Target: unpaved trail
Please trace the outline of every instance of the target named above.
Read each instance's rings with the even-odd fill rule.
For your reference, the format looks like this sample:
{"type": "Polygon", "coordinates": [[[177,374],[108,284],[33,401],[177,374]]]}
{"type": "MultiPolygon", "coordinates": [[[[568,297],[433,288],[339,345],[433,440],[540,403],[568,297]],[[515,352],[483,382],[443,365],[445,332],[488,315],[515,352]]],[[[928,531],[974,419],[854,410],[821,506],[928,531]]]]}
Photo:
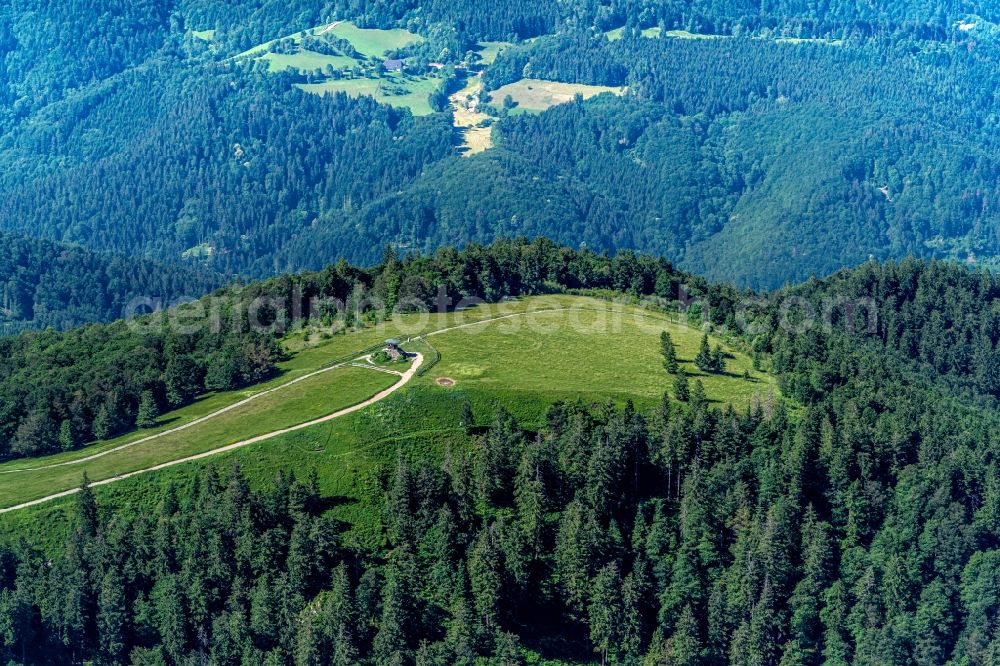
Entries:
{"type": "MultiPolygon", "coordinates": [[[[385,369],[378,369],[399,376],[400,380],[390,387],[362,402],[324,417],[207,451],[89,483],[91,487],[104,486],[141,475],[163,470],[179,465],[208,458],[272,439],[317,425],[323,424],[356,412],[382,401],[408,384],[414,377],[424,361],[423,354],[416,353],[412,366],[404,373],[385,369]]],[[[82,463],[162,436],[168,433],[182,430],[231,410],[263,395],[274,392],[318,374],[355,363],[348,362],[321,369],[259,394],[184,425],[119,447],[77,460],[43,467],[8,471],[7,473],[38,471],[50,468],[82,463]]],[[[410,339],[415,340],[519,317],[543,314],[589,311],[593,308],[568,307],[525,311],[451,326],[416,336],[410,339]]],[[[0,515],[39,505],[58,499],[72,496],[81,490],[77,487],[9,507],[0,509],[0,515]]]]}
{"type": "MultiPolygon", "coordinates": [[[[373,366],[370,355],[361,357],[352,361],[348,361],[319,369],[270,389],[256,393],[242,400],[176,427],[81,458],[68,461],[35,467],[20,468],[9,470],[0,470],[0,475],[7,475],[41,471],[54,468],[78,465],[170,435],[180,432],[220,416],[261,398],[282,390],[313,377],[348,366],[352,366],[404,376],[405,373],[373,366]],[[363,359],[368,363],[358,364],[363,359]]],[[[417,336],[418,338],[435,335],[480,324],[484,324],[523,315],[524,312],[475,322],[448,327],[417,336]]],[[[553,312],[559,310],[547,310],[553,312]]]]}
{"type": "Polygon", "coordinates": [[[275,387],[255,394],[245,399],[219,409],[211,413],[176,427],[81,458],[69,461],[36,467],[7,470],[0,470],[0,474],[5,475],[40,471],[53,468],[82,464],[130,448],[188,429],[236,409],[261,398],[321,374],[345,367],[351,363],[346,362],[317,370],[275,387]]]}
{"type": "MultiPolygon", "coordinates": [[[[107,485],[140,475],[162,470],[178,465],[203,459],[239,449],[250,445],[270,440],[280,436],[332,421],[361,410],[385,399],[407,384],[416,374],[423,362],[423,356],[418,353],[409,369],[404,373],[399,373],[400,381],[365,401],[318,419],[287,428],[271,432],[205,452],[156,465],[148,468],[118,475],[90,483],[91,487],[107,485]]],[[[79,487],[0,510],[0,514],[7,513],[42,504],[57,499],[74,495],[80,491],[79,487]]]]}

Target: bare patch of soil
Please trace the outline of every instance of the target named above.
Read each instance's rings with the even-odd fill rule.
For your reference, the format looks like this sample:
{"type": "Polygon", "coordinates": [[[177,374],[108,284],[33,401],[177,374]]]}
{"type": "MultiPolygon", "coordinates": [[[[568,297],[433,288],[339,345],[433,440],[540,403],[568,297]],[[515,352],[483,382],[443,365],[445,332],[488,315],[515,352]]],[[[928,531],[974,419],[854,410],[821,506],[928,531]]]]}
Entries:
{"type": "Polygon", "coordinates": [[[465,87],[450,97],[455,125],[463,139],[461,150],[462,156],[468,156],[489,150],[492,146],[492,126],[481,127],[480,124],[490,120],[490,116],[480,111],[478,107],[478,95],[483,86],[481,77],[472,76],[465,87]]]}

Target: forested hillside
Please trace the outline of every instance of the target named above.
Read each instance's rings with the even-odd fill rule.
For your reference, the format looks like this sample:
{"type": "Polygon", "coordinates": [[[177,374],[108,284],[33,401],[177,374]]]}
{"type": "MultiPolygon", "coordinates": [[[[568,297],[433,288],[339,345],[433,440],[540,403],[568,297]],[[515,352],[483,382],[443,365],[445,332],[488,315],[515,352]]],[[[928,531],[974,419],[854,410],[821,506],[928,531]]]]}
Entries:
{"type": "Polygon", "coordinates": [[[0,233],[0,335],[7,335],[27,329],[50,328],[64,331],[87,323],[120,319],[127,315],[144,312],[154,307],[167,308],[185,298],[196,298],[225,283],[226,279],[220,275],[118,256],[100,254],[79,247],[8,235],[0,233]],[[136,306],[133,312],[126,311],[130,303],[136,306]]]}
{"type": "Polygon", "coordinates": [[[185,405],[210,391],[230,390],[260,382],[271,375],[283,353],[278,341],[289,331],[311,321],[334,323],[343,329],[377,321],[399,308],[438,308],[439,286],[452,304],[473,296],[493,303],[504,298],[569,289],[611,289],[668,296],[687,278],[664,261],[627,252],[614,258],[562,249],[543,239],[533,243],[500,241],[490,247],[472,246],[461,252],[449,247],[430,257],[411,257],[401,263],[391,251],[382,265],[367,270],[340,263],[320,271],[224,290],[180,310],[149,315],[133,321],[84,327],[67,332],[33,332],[0,340],[0,355],[7,360],[0,368],[0,458],[34,456],[76,448],[97,440],[105,440],[143,425],[153,415],[185,405]]]}
{"type": "MultiPolygon", "coordinates": [[[[1000,9],[994,0],[559,0],[122,0],[114,3],[11,1],[0,12],[0,485],[0,663],[12,666],[628,665],[661,666],[980,666],[1000,663],[1000,280],[1000,96],[1000,9]],[[530,326],[457,340],[463,298],[503,306],[506,298],[561,293],[547,314],[587,311],[598,321],[620,306],[645,324],[615,338],[627,352],[594,348],[603,337],[530,326]],[[391,367],[368,355],[415,310],[452,308],[444,325],[406,341],[422,352],[391,367]],[[183,295],[202,300],[120,322],[135,297],[170,302],[183,295]],[[522,345],[539,356],[506,363],[522,345]]],[[[514,325],[512,314],[476,323],[514,325]]]]}
{"type": "MultiPolygon", "coordinates": [[[[283,475],[258,491],[236,466],[222,474],[210,467],[154,497],[102,506],[89,488],[78,494],[69,539],[54,554],[15,544],[0,549],[0,657],[18,664],[82,663],[353,664],[565,663],[722,665],[855,664],[989,664],[1000,645],[996,569],[1000,539],[995,461],[1000,423],[995,384],[998,282],[989,274],[942,263],[870,264],[763,298],[674,274],[665,264],[625,253],[610,261],[540,243],[517,243],[386,264],[367,274],[374,284],[410,284],[435,277],[455,286],[474,278],[504,294],[559,277],[568,285],[612,287],[620,298],[661,291],[668,308],[678,281],[688,282],[699,305],[688,317],[739,335],[780,378],[790,404],[766,398],[742,412],[717,408],[696,391],[683,400],[668,391],[659,409],[559,403],[550,409],[542,430],[527,433],[501,405],[486,426],[464,407],[462,444],[437,459],[398,442],[398,455],[357,491],[366,506],[381,507],[378,545],[363,548],[324,512],[341,498],[323,498],[319,479],[283,475]]],[[[254,287],[272,293],[325,278],[305,276],[254,287]]],[[[647,371],[669,380],[668,370],[658,364],[647,371]]]]}
{"type": "Polygon", "coordinates": [[[386,243],[429,252],[442,243],[486,242],[506,234],[542,234],[599,251],[628,247],[664,255],[689,270],[751,286],[772,287],[864,261],[916,254],[995,264],[1000,252],[995,196],[998,160],[995,138],[998,18],[990,2],[825,3],[822,8],[796,3],[564,2],[436,2],[178,2],[126,4],[125,11],[106,16],[92,7],[28,3],[0,13],[4,69],[0,99],[1,229],[169,262],[193,262],[216,271],[262,277],[289,270],[316,269],[340,257],[371,264],[386,243]],[[489,98],[491,90],[513,82],[540,80],[628,87],[623,100],[595,99],[534,114],[489,98]],[[477,94],[492,123],[492,150],[463,160],[447,94],[480,70],[486,87],[477,94]],[[364,28],[408,29],[415,41],[387,50],[326,35],[336,21],[351,20],[364,28]],[[387,78],[380,65],[385,56],[401,58],[409,70],[387,78]],[[480,63],[485,39],[500,55],[480,63]],[[363,91],[377,91],[378,105],[363,91]]]}
{"type": "Polygon", "coordinates": [[[1000,153],[994,137],[981,129],[999,111],[990,95],[996,75],[996,53],[990,46],[943,55],[902,53],[885,44],[848,49],[821,44],[776,44],[753,40],[706,40],[626,38],[613,42],[587,32],[543,40],[505,51],[487,73],[488,85],[499,86],[521,78],[524,70],[539,78],[628,87],[633,97],[601,99],[556,107],[539,116],[519,115],[499,122],[494,131],[496,151],[434,169],[433,175],[365,210],[360,217],[374,221],[386,238],[434,245],[444,238],[480,238],[495,229],[505,233],[549,234],[565,243],[585,242],[591,248],[630,246],[664,253],[698,274],[769,288],[875,258],[916,254],[992,263],[999,247],[995,181],[1000,173],[1000,153]],[[956,80],[978,82],[956,88],[956,80]],[[519,198],[514,191],[529,191],[532,196],[519,198]]]}
{"type": "Polygon", "coordinates": [[[903,2],[876,0],[862,4],[845,0],[811,3],[794,0],[779,0],[765,3],[740,0],[614,0],[541,3],[524,0],[492,0],[486,3],[407,0],[363,2],[359,0],[341,0],[335,4],[338,15],[361,16],[369,23],[382,24],[402,16],[410,21],[429,20],[456,24],[474,39],[492,39],[529,38],[553,32],[567,25],[593,25],[601,29],[615,28],[627,23],[636,26],[662,25],[713,34],[745,34],[776,31],[798,37],[853,37],[861,40],[892,35],[921,38],[944,39],[956,36],[959,22],[969,19],[1000,22],[1000,14],[994,4],[986,0],[907,0],[903,2]]]}
{"type": "MultiPolygon", "coordinates": [[[[451,127],[443,117],[418,119],[365,99],[355,101],[343,96],[325,100],[303,93],[278,77],[247,73],[236,87],[231,70],[221,64],[195,73],[166,65],[127,73],[91,97],[63,102],[50,124],[19,135],[17,154],[61,160],[63,167],[43,177],[24,171],[5,172],[0,182],[13,193],[0,216],[0,227],[22,228],[27,219],[38,233],[82,244],[180,261],[185,256],[221,270],[269,275],[293,268],[268,261],[269,254],[297,233],[309,229],[322,205],[342,209],[394,188],[417,175],[427,162],[444,156],[451,151],[451,127]],[[164,94],[151,97],[144,91],[165,84],[164,94]],[[105,141],[95,152],[86,136],[105,141]],[[126,134],[105,131],[109,128],[130,127],[126,134]],[[89,108],[82,118],[77,115],[78,104],[89,108]]],[[[345,236],[340,254],[350,254],[365,239],[345,236]]]]}

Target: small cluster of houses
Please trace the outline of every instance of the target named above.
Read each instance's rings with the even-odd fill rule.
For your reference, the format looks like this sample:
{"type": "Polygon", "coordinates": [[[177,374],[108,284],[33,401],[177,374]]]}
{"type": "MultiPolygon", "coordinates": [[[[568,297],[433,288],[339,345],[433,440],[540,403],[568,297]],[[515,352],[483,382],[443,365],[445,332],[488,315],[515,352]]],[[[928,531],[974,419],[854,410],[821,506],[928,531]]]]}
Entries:
{"type": "MultiPolygon", "coordinates": [[[[390,73],[401,73],[406,69],[407,65],[405,60],[401,59],[388,59],[383,61],[382,66],[385,72],[390,73]]],[[[428,64],[428,67],[437,70],[445,69],[446,65],[442,63],[433,62],[428,64]]]]}

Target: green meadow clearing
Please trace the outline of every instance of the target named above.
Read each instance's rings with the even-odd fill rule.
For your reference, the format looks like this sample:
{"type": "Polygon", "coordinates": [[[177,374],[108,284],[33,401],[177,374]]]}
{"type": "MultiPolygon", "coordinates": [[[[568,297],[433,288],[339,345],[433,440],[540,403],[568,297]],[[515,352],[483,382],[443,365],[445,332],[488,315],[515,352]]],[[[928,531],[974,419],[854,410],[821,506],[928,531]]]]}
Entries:
{"type": "Polygon", "coordinates": [[[267,61],[269,72],[279,72],[289,70],[307,71],[324,70],[329,66],[337,70],[354,67],[358,64],[356,60],[350,57],[342,55],[328,55],[306,50],[302,50],[294,54],[268,53],[258,59],[267,61]]]}
{"type": "MultiPolygon", "coordinates": [[[[625,30],[624,26],[605,32],[605,36],[611,41],[617,41],[623,38],[625,30]]],[[[652,39],[659,38],[663,32],[661,28],[657,27],[652,27],[650,28],[643,29],[641,33],[644,38],[652,39]]]]}
{"type": "MultiPolygon", "coordinates": [[[[390,53],[422,41],[423,37],[402,29],[363,29],[350,22],[334,22],[258,45],[238,55],[237,59],[253,59],[266,61],[270,72],[298,71],[304,73],[326,72],[329,68],[345,74],[310,83],[302,83],[297,86],[307,92],[320,95],[343,92],[353,97],[369,96],[384,104],[408,109],[415,115],[428,115],[433,112],[427,97],[440,86],[441,80],[434,76],[416,76],[394,73],[376,74],[376,66],[390,53]],[[348,41],[361,58],[342,53],[334,55],[315,52],[301,46],[305,38],[319,38],[330,36],[348,41]],[[292,52],[274,52],[275,44],[290,39],[296,46],[292,52]]],[[[486,48],[501,48],[498,42],[495,47],[486,48]]]]}
{"type": "MultiPolygon", "coordinates": [[[[651,27],[642,30],[641,34],[643,38],[651,39],[655,39],[663,37],[677,39],[712,39],[727,38],[729,35],[721,35],[705,33],[697,33],[681,29],[668,30],[664,31],[661,27],[651,27]]],[[[625,27],[620,27],[603,33],[611,41],[617,41],[622,39],[625,31],[625,27]]]]}
{"type": "Polygon", "coordinates": [[[701,379],[710,400],[743,408],[770,385],[770,377],[753,371],[751,360],[731,350],[726,375],[706,375],[692,364],[702,337],[701,331],[636,311],[616,313],[590,311],[540,312],[527,317],[495,322],[427,337],[429,342],[440,352],[442,360],[423,380],[435,386],[437,377],[455,381],[452,391],[460,389],[485,402],[496,396],[510,396],[510,407],[527,426],[542,427],[544,407],[558,400],[582,400],[589,403],[634,401],[638,405],[650,408],[657,404],[673,380],[661,369],[659,331],[668,330],[677,347],[681,364],[692,380],[701,379]],[[751,382],[744,379],[743,372],[751,373],[751,382]]]}
{"type": "MultiPolygon", "coordinates": [[[[304,342],[301,335],[291,335],[283,344],[289,352],[289,359],[278,364],[278,374],[268,381],[243,390],[208,394],[192,404],[164,415],[160,418],[158,427],[130,433],[114,439],[96,443],[78,450],[46,457],[18,460],[0,465],[0,481],[4,472],[67,462],[101,453],[192,422],[251,397],[275,389],[376,345],[388,337],[407,338],[457,325],[473,323],[497,314],[504,315],[521,312],[561,308],[572,302],[562,297],[554,297],[546,300],[534,299],[508,304],[502,309],[480,309],[440,314],[405,315],[369,328],[329,337],[312,334],[310,342],[304,342]]],[[[309,421],[311,416],[299,422],[309,421]]]]}
{"type": "Polygon", "coordinates": [[[530,79],[523,79],[492,91],[490,104],[499,109],[508,95],[517,103],[512,112],[542,112],[554,106],[572,101],[577,94],[586,99],[605,93],[610,93],[621,96],[625,94],[625,88],[576,84],[530,79]]]}
{"type": "Polygon", "coordinates": [[[237,55],[236,58],[242,58],[265,55],[276,43],[289,39],[300,44],[305,37],[319,37],[327,34],[348,41],[362,55],[371,58],[383,57],[387,52],[399,49],[423,41],[423,37],[402,29],[363,29],[348,21],[331,23],[287,35],[255,46],[237,55]]]}
{"type": "Polygon", "coordinates": [[[513,46],[513,43],[500,41],[487,41],[479,43],[477,52],[480,57],[481,64],[487,66],[493,64],[501,51],[509,47],[513,46]]]}
{"type": "Polygon", "coordinates": [[[423,41],[423,37],[403,29],[370,29],[360,28],[349,21],[345,21],[314,29],[314,34],[331,34],[336,37],[349,41],[358,52],[369,57],[380,57],[389,52],[423,41]]]}
{"type": "Polygon", "coordinates": [[[440,79],[428,76],[418,77],[391,74],[387,74],[379,78],[331,79],[320,83],[298,84],[299,88],[307,92],[320,95],[330,93],[343,92],[353,97],[368,96],[381,103],[400,108],[408,108],[415,115],[428,115],[434,112],[428,101],[428,96],[440,86],[440,79]]]}
{"type": "Polygon", "coordinates": [[[705,33],[697,33],[686,30],[669,30],[664,33],[668,38],[683,39],[722,39],[729,38],[729,35],[724,35],[705,33]]]}
{"type": "Polygon", "coordinates": [[[166,434],[161,437],[107,453],[99,458],[68,464],[44,468],[58,461],[45,458],[34,460],[34,466],[0,470],[0,508],[42,497],[78,485],[84,471],[94,482],[193,455],[313,420],[361,402],[398,381],[397,376],[377,371],[353,367],[344,367],[329,371],[287,387],[185,430],[166,434]]]}
{"type": "Polygon", "coordinates": [[[839,47],[843,45],[843,40],[837,39],[805,38],[780,37],[773,40],[777,43],[796,44],[819,44],[839,47]]]}
{"type": "MultiPolygon", "coordinates": [[[[480,426],[488,425],[498,404],[512,411],[527,429],[542,429],[547,408],[558,400],[579,400],[594,404],[632,400],[640,410],[651,410],[674,382],[661,366],[659,333],[667,329],[676,343],[682,364],[693,379],[703,380],[710,401],[742,408],[777,391],[773,378],[753,370],[751,359],[722,343],[730,357],[724,375],[702,375],[691,364],[703,333],[670,316],[590,298],[558,296],[533,298],[444,314],[403,316],[377,326],[312,343],[299,333],[288,339],[294,354],[283,366],[284,376],[271,382],[272,387],[390,337],[408,338],[427,335],[404,346],[424,354],[427,371],[381,402],[342,418],[220,455],[94,488],[102,503],[134,503],[152,510],[165,483],[188,483],[209,465],[224,471],[237,463],[255,486],[270,486],[280,470],[291,470],[303,477],[316,470],[324,496],[330,499],[332,515],[350,526],[349,538],[364,546],[378,546],[379,532],[380,473],[399,455],[438,460],[448,448],[458,452],[470,443],[459,423],[461,405],[470,401],[480,426]],[[439,385],[446,378],[454,381],[452,386],[439,385]]],[[[0,466],[0,508],[77,486],[84,470],[95,480],[182,457],[316,418],[362,401],[398,380],[397,376],[351,367],[330,371],[281,390],[190,429],[77,465],[8,474],[2,472],[77,459],[111,447],[113,442],[59,456],[0,466]]],[[[61,544],[65,513],[73,498],[65,498],[0,516],[0,535],[15,529],[43,545],[61,544]]],[[[239,394],[219,394],[162,419],[171,426],[238,400],[239,394]]]]}
{"type": "MultiPolygon", "coordinates": [[[[731,38],[729,35],[725,35],[705,33],[698,33],[681,29],[669,30],[665,31],[658,27],[651,27],[642,30],[641,34],[643,38],[654,39],[662,37],[677,39],[691,39],[698,40],[731,38]]],[[[818,38],[802,38],[773,36],[769,37],[762,36],[757,39],[770,39],[777,43],[796,44],[823,44],[835,46],[843,46],[843,40],[838,40],[818,38]]],[[[622,40],[625,30],[623,26],[603,33],[611,41],[622,40]]]]}

